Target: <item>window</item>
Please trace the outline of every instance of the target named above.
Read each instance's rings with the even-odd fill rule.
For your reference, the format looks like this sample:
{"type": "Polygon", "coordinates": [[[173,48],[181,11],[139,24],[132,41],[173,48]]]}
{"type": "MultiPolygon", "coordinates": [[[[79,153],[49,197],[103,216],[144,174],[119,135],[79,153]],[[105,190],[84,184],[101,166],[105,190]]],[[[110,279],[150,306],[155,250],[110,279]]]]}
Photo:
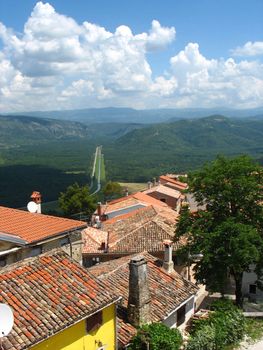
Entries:
{"type": "Polygon", "coordinates": [[[86,319],[86,332],[89,333],[97,329],[101,326],[103,321],[102,316],[102,311],[99,311],[90,317],[86,319]]]}
{"type": "Polygon", "coordinates": [[[67,236],[60,239],[60,247],[62,247],[70,243],[69,241],[69,237],[67,236]]]}
{"type": "Polygon", "coordinates": [[[249,287],[249,293],[252,294],[256,294],[257,290],[257,288],[255,284],[250,284],[249,287]]]}
{"type": "Polygon", "coordinates": [[[177,327],[184,323],[185,319],[186,304],[185,304],[177,310],[177,327]]]}
{"type": "Polygon", "coordinates": [[[41,254],[42,252],[42,247],[40,246],[36,246],[32,248],[29,253],[29,257],[33,257],[41,254]]]}
{"type": "Polygon", "coordinates": [[[7,263],[7,261],[6,256],[2,256],[4,257],[0,257],[0,267],[4,267],[7,263]]]}

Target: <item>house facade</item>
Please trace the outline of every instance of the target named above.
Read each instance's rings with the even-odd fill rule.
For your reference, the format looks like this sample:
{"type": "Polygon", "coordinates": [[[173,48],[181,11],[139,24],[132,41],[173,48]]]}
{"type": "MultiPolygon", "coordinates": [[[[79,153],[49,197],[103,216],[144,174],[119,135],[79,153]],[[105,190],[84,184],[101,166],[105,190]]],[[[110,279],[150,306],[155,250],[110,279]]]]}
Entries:
{"type": "Polygon", "coordinates": [[[13,309],[14,315],[14,326],[10,334],[4,338],[2,346],[4,350],[23,350],[27,349],[40,350],[44,349],[63,350],[87,349],[92,350],[115,350],[117,345],[116,326],[116,304],[119,298],[116,294],[108,292],[105,284],[79,265],[62,250],[55,250],[10,265],[2,268],[0,276],[0,303],[8,304],[13,309]]]}

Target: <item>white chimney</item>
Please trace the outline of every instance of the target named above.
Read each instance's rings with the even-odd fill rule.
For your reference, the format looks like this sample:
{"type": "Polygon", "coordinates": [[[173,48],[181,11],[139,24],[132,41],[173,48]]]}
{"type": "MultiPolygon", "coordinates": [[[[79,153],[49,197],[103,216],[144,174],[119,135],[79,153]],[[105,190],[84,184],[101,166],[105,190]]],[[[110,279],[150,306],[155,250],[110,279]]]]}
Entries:
{"type": "Polygon", "coordinates": [[[170,240],[165,240],[163,241],[164,247],[164,255],[163,268],[169,273],[173,272],[174,270],[174,263],[172,257],[172,246],[173,242],[170,240]]]}
{"type": "Polygon", "coordinates": [[[41,193],[37,191],[33,191],[32,195],[31,196],[32,201],[36,203],[37,205],[37,213],[41,214],[41,197],[42,199],[41,193]]]}

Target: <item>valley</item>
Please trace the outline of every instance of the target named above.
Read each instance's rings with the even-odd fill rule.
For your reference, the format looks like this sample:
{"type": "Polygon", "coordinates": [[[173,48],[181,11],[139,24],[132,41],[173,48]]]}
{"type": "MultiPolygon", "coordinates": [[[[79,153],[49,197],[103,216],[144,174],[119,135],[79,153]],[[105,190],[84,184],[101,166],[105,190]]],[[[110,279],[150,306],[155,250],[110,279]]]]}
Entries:
{"type": "MultiPolygon", "coordinates": [[[[104,123],[102,119],[97,119],[97,123],[85,124],[79,121],[58,120],[47,118],[20,116],[0,116],[0,178],[1,182],[0,195],[0,204],[15,207],[20,207],[24,205],[33,189],[39,189],[43,194],[44,201],[52,201],[56,200],[60,192],[73,182],[90,185],[94,156],[94,151],[98,145],[102,145],[104,158],[101,157],[101,176],[105,182],[105,167],[107,171],[107,179],[120,182],[142,183],[161,173],[170,172],[185,172],[196,169],[219,154],[234,156],[245,153],[250,155],[262,164],[263,154],[263,120],[260,116],[248,118],[230,118],[220,115],[214,115],[209,117],[188,119],[150,124],[135,123],[132,119],[127,118],[127,122],[104,123]]],[[[95,167],[95,176],[98,175],[98,163],[95,167]]]]}

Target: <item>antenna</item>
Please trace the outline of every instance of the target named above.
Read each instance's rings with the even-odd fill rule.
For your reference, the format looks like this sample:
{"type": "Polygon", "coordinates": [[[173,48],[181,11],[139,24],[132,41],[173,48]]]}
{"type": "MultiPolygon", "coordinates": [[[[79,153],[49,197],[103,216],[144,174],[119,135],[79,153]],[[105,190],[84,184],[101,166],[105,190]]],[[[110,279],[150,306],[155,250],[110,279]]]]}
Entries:
{"type": "Polygon", "coordinates": [[[30,213],[36,213],[38,210],[38,206],[35,202],[31,201],[27,204],[27,208],[30,213]]]}
{"type": "Polygon", "coordinates": [[[12,310],[8,305],[4,304],[0,304],[0,345],[1,343],[2,337],[4,337],[8,335],[11,331],[13,327],[14,321],[13,311],[12,310]]]}

